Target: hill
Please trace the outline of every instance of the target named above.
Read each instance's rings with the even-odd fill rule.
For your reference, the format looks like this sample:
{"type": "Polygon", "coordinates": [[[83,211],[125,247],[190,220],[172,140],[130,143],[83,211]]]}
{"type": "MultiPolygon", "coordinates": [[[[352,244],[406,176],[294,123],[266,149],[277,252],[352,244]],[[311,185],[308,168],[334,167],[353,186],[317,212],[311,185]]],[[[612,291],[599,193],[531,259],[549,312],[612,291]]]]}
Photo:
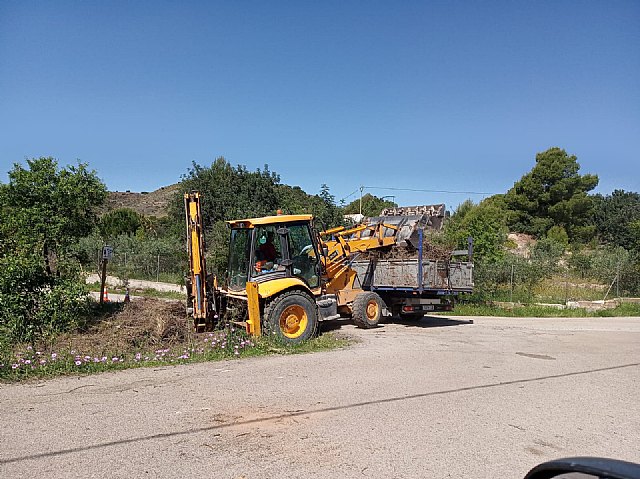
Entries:
{"type": "Polygon", "coordinates": [[[173,185],[162,187],[152,192],[132,192],[128,191],[124,192],[109,192],[105,207],[105,212],[121,208],[128,208],[146,216],[165,217],[168,213],[168,206],[171,199],[175,194],[179,187],[178,183],[173,185]]]}

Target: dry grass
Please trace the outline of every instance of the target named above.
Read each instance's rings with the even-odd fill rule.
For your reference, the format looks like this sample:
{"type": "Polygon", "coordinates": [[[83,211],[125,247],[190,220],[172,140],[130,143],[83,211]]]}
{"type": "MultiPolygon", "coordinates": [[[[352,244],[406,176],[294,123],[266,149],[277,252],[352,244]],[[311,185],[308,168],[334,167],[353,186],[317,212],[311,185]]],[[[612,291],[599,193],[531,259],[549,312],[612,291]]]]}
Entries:
{"type": "Polygon", "coordinates": [[[188,342],[193,336],[191,323],[187,318],[183,305],[175,302],[168,302],[150,299],[144,299],[125,304],[117,304],[112,307],[112,311],[98,317],[89,323],[80,331],[63,335],[57,338],[50,348],[54,350],[65,348],[85,351],[89,354],[116,351],[126,351],[136,349],[151,349],[161,347],[172,347],[178,344],[188,342]]]}

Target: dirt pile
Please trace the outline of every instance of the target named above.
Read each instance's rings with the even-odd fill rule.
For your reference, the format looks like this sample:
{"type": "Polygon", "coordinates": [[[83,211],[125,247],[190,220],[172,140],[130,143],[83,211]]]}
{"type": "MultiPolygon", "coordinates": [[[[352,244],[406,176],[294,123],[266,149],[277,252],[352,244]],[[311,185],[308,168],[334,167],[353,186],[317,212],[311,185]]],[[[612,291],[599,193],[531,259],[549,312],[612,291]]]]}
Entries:
{"type": "MultiPolygon", "coordinates": [[[[371,259],[375,257],[380,260],[394,260],[417,259],[419,255],[418,250],[410,246],[405,247],[399,246],[394,246],[387,250],[373,250],[363,255],[363,259],[371,259]]],[[[427,260],[449,261],[452,255],[453,249],[448,247],[436,244],[427,238],[423,239],[423,259],[427,260]]]]}
{"type": "Polygon", "coordinates": [[[56,340],[56,347],[95,353],[139,349],[143,350],[161,347],[169,347],[188,342],[193,336],[191,323],[188,319],[183,304],[176,302],[169,302],[151,299],[144,299],[124,304],[114,304],[111,311],[89,323],[84,330],[62,336],[56,340]]]}

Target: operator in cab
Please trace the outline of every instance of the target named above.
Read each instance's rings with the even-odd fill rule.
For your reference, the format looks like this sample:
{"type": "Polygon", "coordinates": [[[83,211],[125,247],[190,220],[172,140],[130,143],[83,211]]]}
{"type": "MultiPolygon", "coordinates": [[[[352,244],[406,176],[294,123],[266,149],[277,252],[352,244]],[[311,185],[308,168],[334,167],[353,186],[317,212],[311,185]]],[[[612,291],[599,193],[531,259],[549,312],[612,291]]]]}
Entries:
{"type": "Polygon", "coordinates": [[[255,268],[257,273],[264,273],[272,271],[275,269],[275,262],[277,258],[277,249],[274,243],[274,234],[272,231],[268,231],[265,235],[261,235],[258,240],[258,246],[256,254],[256,263],[255,268]]]}

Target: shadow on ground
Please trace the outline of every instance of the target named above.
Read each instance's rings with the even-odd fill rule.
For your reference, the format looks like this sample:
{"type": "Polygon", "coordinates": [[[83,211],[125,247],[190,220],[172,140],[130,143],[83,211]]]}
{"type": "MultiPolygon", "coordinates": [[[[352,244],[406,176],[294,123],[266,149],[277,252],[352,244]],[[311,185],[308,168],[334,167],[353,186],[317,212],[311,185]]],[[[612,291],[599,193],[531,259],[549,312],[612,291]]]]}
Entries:
{"type": "Polygon", "coordinates": [[[385,323],[399,324],[408,327],[432,328],[441,327],[461,326],[468,325],[473,325],[475,321],[471,320],[450,319],[442,316],[424,316],[420,318],[412,318],[410,319],[393,317],[386,320],[385,323]]]}
{"type": "MultiPolygon", "coordinates": [[[[398,324],[408,327],[431,328],[472,325],[474,320],[466,320],[452,319],[440,316],[422,316],[424,317],[410,319],[397,317],[386,318],[377,328],[384,327],[384,324],[398,324]]],[[[354,324],[349,318],[337,319],[339,320],[322,321],[319,328],[320,332],[326,332],[340,330],[344,324],[354,324]]]]}

